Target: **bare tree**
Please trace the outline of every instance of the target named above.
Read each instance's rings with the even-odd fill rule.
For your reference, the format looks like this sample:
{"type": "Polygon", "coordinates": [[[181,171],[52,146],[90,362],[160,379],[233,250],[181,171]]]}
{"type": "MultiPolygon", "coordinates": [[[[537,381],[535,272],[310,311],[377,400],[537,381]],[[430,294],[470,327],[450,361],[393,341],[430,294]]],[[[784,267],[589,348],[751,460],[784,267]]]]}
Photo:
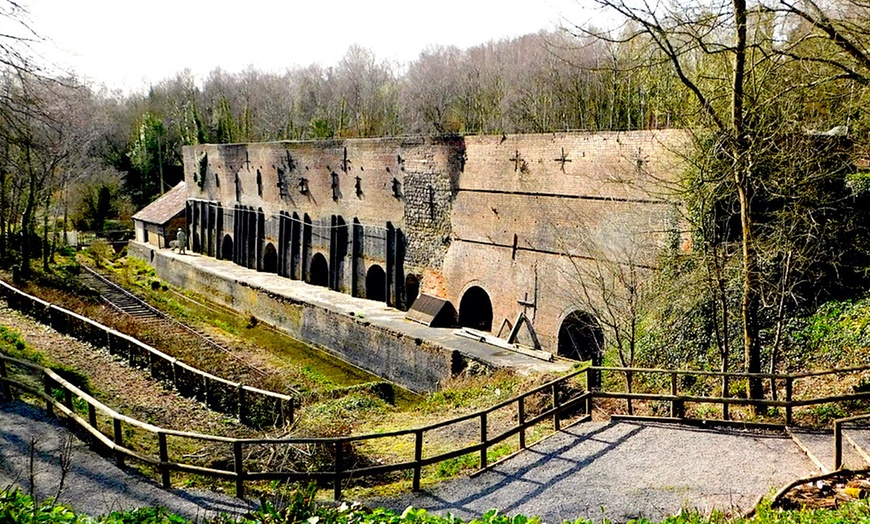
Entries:
{"type": "MultiPolygon", "coordinates": [[[[605,347],[614,350],[621,366],[628,368],[634,367],[641,338],[640,324],[650,302],[648,285],[655,270],[651,264],[659,251],[653,233],[638,223],[616,215],[601,217],[586,216],[580,211],[568,212],[572,223],[578,224],[569,234],[566,228],[557,227],[555,233],[564,251],[568,270],[560,281],[562,294],[575,308],[586,312],[600,324],[604,331],[605,347]]],[[[627,371],[624,375],[627,391],[632,392],[634,375],[627,371]]],[[[630,400],[628,404],[629,413],[634,413],[630,400]]]]}

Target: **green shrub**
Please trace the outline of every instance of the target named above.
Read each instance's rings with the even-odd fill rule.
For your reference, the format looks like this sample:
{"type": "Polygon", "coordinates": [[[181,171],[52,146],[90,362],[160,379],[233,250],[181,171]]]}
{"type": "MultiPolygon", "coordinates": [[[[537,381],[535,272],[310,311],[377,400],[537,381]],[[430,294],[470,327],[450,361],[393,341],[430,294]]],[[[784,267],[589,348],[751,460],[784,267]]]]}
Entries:
{"type": "Polygon", "coordinates": [[[83,515],[78,515],[66,506],[55,505],[50,498],[39,504],[35,503],[32,497],[18,490],[0,493],[0,522],[11,524],[65,524],[90,523],[91,519],[83,515]]]}

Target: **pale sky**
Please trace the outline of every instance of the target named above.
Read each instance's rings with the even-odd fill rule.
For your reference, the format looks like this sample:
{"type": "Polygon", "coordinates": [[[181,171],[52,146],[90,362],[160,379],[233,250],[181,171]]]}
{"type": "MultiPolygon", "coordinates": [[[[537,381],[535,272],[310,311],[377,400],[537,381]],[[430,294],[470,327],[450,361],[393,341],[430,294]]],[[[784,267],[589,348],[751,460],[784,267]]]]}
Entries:
{"type": "Polygon", "coordinates": [[[514,37],[558,27],[563,17],[582,23],[576,0],[439,0],[423,2],[392,0],[236,0],[232,2],[188,0],[26,0],[34,29],[50,41],[40,46],[42,56],[98,84],[128,92],[145,90],[148,86],[187,68],[200,78],[217,67],[234,73],[252,65],[259,70],[280,72],[292,67],[318,63],[326,66],[335,65],[353,43],[371,49],[380,60],[412,61],[428,46],[437,44],[469,47],[495,39],[514,37]]]}

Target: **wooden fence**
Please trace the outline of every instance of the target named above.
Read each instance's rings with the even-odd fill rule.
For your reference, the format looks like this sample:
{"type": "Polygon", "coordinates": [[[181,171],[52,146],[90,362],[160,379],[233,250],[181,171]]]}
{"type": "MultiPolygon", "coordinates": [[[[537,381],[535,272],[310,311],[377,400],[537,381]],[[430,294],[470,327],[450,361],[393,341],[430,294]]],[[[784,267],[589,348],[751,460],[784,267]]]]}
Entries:
{"type": "Polygon", "coordinates": [[[870,366],[853,367],[785,374],[727,372],[659,369],[649,368],[599,367],[590,369],[610,379],[607,383],[625,383],[628,376],[636,385],[638,376],[646,375],[643,391],[608,391],[602,390],[590,392],[594,398],[625,399],[629,416],[635,416],[633,400],[656,405],[666,404],[668,408],[668,415],[664,416],[659,412],[652,412],[651,416],[658,419],[688,420],[694,417],[686,417],[686,405],[691,403],[718,406],[715,413],[706,413],[705,420],[729,422],[732,418],[729,407],[734,405],[770,408],[783,408],[783,413],[773,412],[764,417],[774,425],[793,426],[795,409],[815,405],[870,399],[870,391],[855,391],[823,396],[801,396],[794,392],[799,390],[814,391],[811,386],[800,388],[805,383],[835,374],[840,379],[850,376],[862,376],[870,372],[870,366]],[[763,398],[755,399],[721,394],[730,390],[729,383],[755,380],[765,385],[763,398]],[[660,384],[658,391],[650,391],[650,384],[660,384]]]}
{"type": "Polygon", "coordinates": [[[169,488],[171,484],[170,472],[177,471],[233,480],[237,497],[244,497],[245,482],[268,480],[316,480],[333,482],[335,500],[341,499],[342,482],[349,478],[380,475],[400,471],[411,471],[413,489],[419,490],[422,467],[477,452],[480,469],[488,466],[487,452],[490,448],[517,434],[520,448],[526,448],[526,430],[540,423],[551,421],[553,430],[558,432],[565,416],[581,414],[577,421],[588,420],[591,397],[588,392],[570,383],[584,371],[577,371],[479,412],[422,427],[397,431],[335,438],[284,438],[238,439],[165,429],[124,416],[111,409],[49,369],[0,354],[0,391],[7,400],[14,398],[13,389],[35,396],[44,401],[49,414],[60,412],[89,433],[99,443],[114,454],[117,465],[123,466],[126,459],[136,459],[159,470],[163,486],[169,488]],[[319,446],[331,449],[332,462],[327,469],[319,471],[252,471],[246,467],[246,452],[257,446],[308,446],[319,446]],[[376,439],[394,439],[409,436],[414,442],[414,459],[403,462],[356,467],[348,462],[347,456],[355,444],[376,439]],[[170,457],[167,436],[207,443],[222,443],[232,446],[232,459],[227,470],[181,462],[182,458],[170,457]],[[426,433],[476,420],[479,431],[479,442],[443,453],[428,456],[424,447],[426,433]],[[135,427],[151,435],[156,442],[157,456],[151,456],[126,446],[124,440],[125,426],[135,427]],[[511,409],[515,415],[515,424],[494,434],[488,425],[488,417],[499,409],[511,409]],[[98,415],[111,421],[105,434],[98,423],[98,415]],[[534,398],[539,406],[533,411],[527,410],[527,401],[534,398]],[[29,381],[21,378],[21,370],[34,379],[29,381]],[[541,406],[541,396],[549,401],[541,406]]]}
{"type": "Polygon", "coordinates": [[[283,425],[294,420],[294,402],[293,397],[255,388],[201,371],[138,340],[85,317],[25,293],[0,280],[0,293],[11,307],[28,315],[60,332],[96,346],[106,348],[113,354],[124,358],[130,366],[149,371],[153,378],[172,386],[182,395],[205,403],[210,409],[238,417],[242,423],[253,426],[283,425]]]}
{"type": "Polygon", "coordinates": [[[573,423],[590,420],[594,399],[617,399],[669,403],[670,416],[656,416],[657,420],[683,421],[698,420],[687,416],[686,403],[717,404],[727,421],[727,406],[736,405],[785,407],[784,419],[789,420],[791,409],[816,404],[870,398],[870,391],[829,396],[796,398],[790,393],[783,400],[741,398],[681,393],[681,377],[712,377],[716,379],[763,379],[775,384],[781,381],[783,389],[790,391],[788,384],[825,375],[863,373],[870,368],[861,367],[792,374],[755,374],[631,368],[591,367],[576,371],[480,411],[426,426],[396,431],[330,438],[280,438],[237,439],[164,429],[117,413],[50,370],[37,365],[0,355],[0,390],[6,398],[13,398],[12,388],[37,396],[44,401],[49,412],[59,411],[87,431],[113,454],[120,466],[127,459],[139,460],[154,467],[160,472],[163,485],[170,488],[170,472],[178,471],[226,479],[234,482],[237,496],[244,497],[246,482],[269,480],[314,480],[332,483],[336,500],[341,498],[343,480],[354,478],[378,476],[393,472],[405,471],[411,473],[413,489],[419,490],[422,468],[469,454],[478,454],[477,463],[481,469],[488,467],[487,450],[517,434],[520,450],[526,446],[526,430],[545,421],[555,431],[560,431],[564,419],[574,417],[573,423]],[[315,446],[329,450],[329,462],[316,470],[254,470],[246,456],[259,445],[277,448],[315,446]],[[168,455],[167,437],[210,443],[220,443],[232,449],[226,469],[199,466],[168,455]],[[413,440],[413,458],[389,464],[355,464],[348,458],[357,445],[377,439],[396,439],[407,438],[413,440]],[[608,373],[637,375],[646,373],[666,378],[667,394],[644,392],[589,390],[587,384],[597,384],[600,376],[608,373]],[[445,452],[426,453],[426,435],[448,427],[474,423],[479,436],[475,443],[445,452]],[[124,446],[124,425],[132,426],[151,434],[156,443],[157,457],[124,446]],[[494,429],[488,424],[494,412],[508,409],[511,423],[494,429]],[[111,421],[110,430],[102,431],[97,423],[97,413],[111,421]],[[12,373],[11,369],[28,371],[33,380],[29,384],[12,373]],[[87,410],[87,421],[82,415],[87,410]]]}

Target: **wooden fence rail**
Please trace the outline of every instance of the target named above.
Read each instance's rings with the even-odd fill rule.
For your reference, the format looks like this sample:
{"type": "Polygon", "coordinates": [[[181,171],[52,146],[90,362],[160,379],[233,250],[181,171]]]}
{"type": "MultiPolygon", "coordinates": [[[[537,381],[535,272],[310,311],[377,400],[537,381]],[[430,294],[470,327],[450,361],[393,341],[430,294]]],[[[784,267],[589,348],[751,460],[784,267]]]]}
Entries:
{"type": "MultiPolygon", "coordinates": [[[[42,399],[49,413],[61,413],[80,426],[112,454],[120,466],[130,459],[149,464],[159,471],[163,485],[170,488],[172,472],[183,472],[227,479],[235,483],[237,496],[244,497],[246,482],[265,480],[318,480],[332,482],[335,499],[341,498],[342,482],[350,478],[404,471],[411,472],[413,489],[420,489],[422,468],[472,453],[477,454],[480,468],[489,467],[487,452],[495,445],[518,434],[519,448],[526,447],[526,430],[545,421],[551,421],[553,431],[560,431],[562,419],[570,415],[582,415],[579,420],[589,420],[595,399],[624,399],[632,414],[632,401],[647,403],[661,402],[669,406],[670,420],[689,421],[685,405],[695,403],[721,406],[722,421],[730,421],[729,406],[782,407],[786,413],[781,419],[786,427],[793,424],[793,409],[805,406],[870,398],[870,392],[855,392],[819,397],[794,398],[795,385],[802,381],[829,375],[864,374],[870,366],[863,366],[787,374],[750,373],[613,367],[590,367],[574,372],[480,411],[421,427],[397,431],[333,438],[237,439],[160,428],[117,413],[50,370],[35,364],[0,355],[0,394],[10,400],[18,390],[42,399]],[[332,448],[332,470],[312,471],[252,471],[245,463],[246,451],[258,445],[289,446],[314,445],[332,448]],[[356,466],[349,463],[348,451],[356,444],[370,440],[401,437],[413,437],[413,459],[391,464],[356,466]],[[232,465],[227,469],[198,466],[170,456],[167,437],[224,444],[232,447],[232,465]],[[425,436],[427,432],[477,420],[480,435],[477,443],[431,456],[425,454],[425,436]],[[661,392],[589,389],[588,384],[611,384],[644,374],[660,377],[661,392]],[[742,380],[761,380],[771,385],[764,399],[749,399],[730,395],[728,383],[742,380]],[[156,444],[156,457],[133,449],[124,440],[124,426],[134,427],[152,435],[156,444]],[[497,410],[509,408],[516,413],[515,424],[491,436],[491,415],[497,410]],[[683,385],[683,381],[695,382],[706,378],[722,379],[719,396],[683,385]],[[549,398],[545,407],[529,412],[530,400],[535,394],[549,398]],[[110,419],[111,430],[101,430],[97,415],[110,419]],[[26,370],[31,380],[20,380],[13,371],[26,370]],[[584,389],[572,382],[585,377],[584,389]],[[781,399],[775,394],[781,385],[784,393],[781,399]]],[[[24,293],[0,280],[0,293],[11,306],[62,332],[108,348],[112,352],[126,358],[130,364],[150,371],[155,378],[173,383],[178,391],[248,422],[265,412],[269,418],[293,420],[293,401],[290,397],[256,389],[199,371],[135,339],[81,316],[24,293]]],[[[861,416],[835,422],[836,443],[841,451],[841,426],[861,416]]]]}
{"type": "Polygon", "coordinates": [[[238,417],[243,424],[254,426],[281,425],[294,420],[294,399],[289,396],[252,387],[209,374],[186,364],[134,338],[110,328],[98,322],[30,295],[0,280],[0,296],[4,297],[9,305],[62,333],[99,347],[107,348],[112,354],[123,357],[131,367],[147,370],[157,380],[169,383],[182,395],[205,403],[210,409],[238,417]]]}
{"type": "Polygon", "coordinates": [[[712,420],[727,422],[731,420],[728,406],[775,407],[784,407],[784,416],[774,415],[768,418],[782,420],[782,426],[793,426],[793,413],[795,408],[830,403],[870,399],[870,391],[861,391],[818,397],[794,398],[795,385],[802,381],[830,375],[859,375],[870,370],[870,366],[855,366],[851,367],[788,374],[780,373],[753,373],[683,370],[674,370],[650,368],[600,367],[592,368],[603,375],[610,373],[621,377],[624,383],[626,375],[635,377],[643,374],[667,376],[667,392],[611,391],[598,390],[590,393],[593,398],[623,399],[627,401],[629,415],[633,414],[632,400],[662,402],[669,404],[671,418],[688,420],[685,413],[685,404],[691,403],[720,405],[722,418],[712,420]],[[759,380],[771,385],[764,398],[754,399],[732,395],[726,390],[724,395],[680,393],[680,377],[706,377],[725,378],[725,385],[738,380],[759,380]],[[781,384],[785,394],[780,398],[776,393],[778,384],[781,384]]]}

